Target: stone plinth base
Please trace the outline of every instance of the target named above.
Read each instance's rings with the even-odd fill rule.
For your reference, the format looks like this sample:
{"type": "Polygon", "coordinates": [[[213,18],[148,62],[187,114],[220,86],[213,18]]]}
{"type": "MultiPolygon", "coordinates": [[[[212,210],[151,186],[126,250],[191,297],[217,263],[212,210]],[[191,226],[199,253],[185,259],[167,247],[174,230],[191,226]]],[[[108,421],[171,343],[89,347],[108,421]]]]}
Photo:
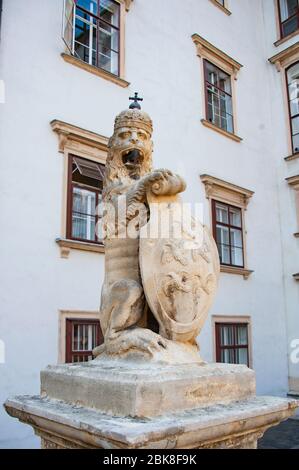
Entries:
{"type": "Polygon", "coordinates": [[[104,360],[81,364],[71,364],[49,367],[41,373],[41,396],[31,397],[19,397],[6,401],[5,406],[8,413],[23,422],[30,424],[41,438],[43,448],[103,448],[107,449],[136,448],[154,449],[221,448],[255,448],[258,440],[268,428],[291,416],[298,405],[295,400],[279,398],[255,396],[255,373],[245,366],[222,364],[192,364],[169,366],[147,363],[114,362],[104,360]]]}
{"type": "Polygon", "coordinates": [[[64,401],[68,403],[96,409],[111,416],[147,418],[219,404],[228,404],[237,400],[242,400],[255,396],[255,373],[245,366],[225,364],[191,364],[171,366],[163,366],[156,364],[149,364],[123,363],[119,361],[116,365],[109,363],[93,361],[88,363],[51,366],[41,373],[41,396],[64,401]]]}
{"type": "Polygon", "coordinates": [[[93,448],[116,449],[157,449],[236,448],[249,449],[256,448],[258,440],[268,428],[275,425],[291,416],[297,407],[296,401],[271,397],[260,397],[232,403],[227,405],[216,405],[208,408],[200,409],[149,419],[114,417],[106,415],[98,411],[47,398],[25,396],[6,401],[5,407],[8,413],[23,422],[31,425],[35,431],[42,439],[42,448],[93,448]]]}

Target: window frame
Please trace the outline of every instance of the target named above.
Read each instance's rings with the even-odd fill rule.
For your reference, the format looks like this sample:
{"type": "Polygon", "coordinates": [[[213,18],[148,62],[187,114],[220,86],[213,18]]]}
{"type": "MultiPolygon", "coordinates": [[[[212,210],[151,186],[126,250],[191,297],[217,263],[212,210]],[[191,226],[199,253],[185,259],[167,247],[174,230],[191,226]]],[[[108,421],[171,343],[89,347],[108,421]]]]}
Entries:
{"type": "Polygon", "coordinates": [[[295,192],[294,197],[295,195],[295,200],[294,202],[296,219],[295,222],[296,226],[295,230],[296,230],[293,234],[295,238],[299,238],[299,174],[286,178],[286,181],[291,189],[295,192]]]}
{"type": "MultiPolygon", "coordinates": [[[[232,76],[226,71],[222,69],[217,65],[204,57],[203,62],[204,78],[205,100],[205,119],[213,125],[223,131],[231,134],[235,134],[235,123],[234,110],[233,89],[232,76]],[[210,120],[208,114],[209,105],[208,100],[208,84],[216,88],[221,94],[221,92],[229,96],[231,100],[231,104],[232,112],[231,116],[232,120],[232,132],[218,125],[210,120]],[[231,90],[231,95],[217,86],[208,81],[207,74],[207,64],[211,65],[225,74],[229,77],[231,90]]],[[[226,113],[226,115],[228,114],[230,113],[226,113]]]]}
{"type": "Polygon", "coordinates": [[[280,39],[282,40],[289,37],[289,36],[293,35],[297,32],[299,32],[299,2],[298,4],[297,13],[287,18],[286,20],[282,21],[282,15],[281,11],[280,0],[276,0],[277,9],[278,13],[279,29],[280,35],[280,39]],[[290,33],[286,35],[283,34],[283,23],[287,22],[287,21],[296,16],[297,18],[297,28],[293,31],[290,33]]]}
{"type": "Polygon", "coordinates": [[[104,244],[91,243],[67,239],[66,233],[68,212],[69,165],[70,155],[91,161],[105,166],[107,159],[109,138],[88,130],[60,120],[53,119],[50,124],[53,131],[57,134],[58,140],[58,151],[63,157],[62,187],[61,202],[61,218],[60,235],[55,240],[60,249],[60,256],[65,259],[69,258],[71,250],[76,250],[88,252],[104,253],[104,244]]]}
{"type": "MultiPolygon", "coordinates": [[[[89,65],[96,67],[120,78],[121,66],[120,56],[121,52],[121,3],[116,0],[108,0],[110,1],[118,6],[119,12],[118,22],[118,26],[113,25],[105,20],[99,16],[87,10],[83,7],[76,4],[75,1],[74,12],[74,23],[72,43],[73,43],[73,55],[77,56],[74,45],[76,41],[75,39],[76,17],[76,13],[77,9],[94,18],[96,22],[96,64],[91,64],[87,62],[79,57],[78,58],[89,65]],[[118,57],[118,73],[116,74],[103,68],[99,66],[99,51],[98,47],[99,45],[99,38],[100,24],[101,22],[118,31],[118,51],[110,50],[117,53],[118,57]]],[[[96,0],[97,2],[98,11],[100,11],[100,7],[102,0],[96,0]]],[[[83,23],[87,22],[82,19],[83,23]]]]}
{"type": "Polygon", "coordinates": [[[286,142],[288,155],[284,157],[285,161],[291,161],[299,158],[299,152],[294,153],[293,150],[292,134],[292,130],[290,120],[289,100],[288,85],[287,74],[284,72],[299,61],[299,43],[298,41],[293,44],[280,52],[269,58],[268,61],[276,67],[277,72],[281,73],[282,85],[282,91],[283,95],[284,107],[285,121],[287,130],[286,137],[286,142]]]}
{"type": "Polygon", "coordinates": [[[237,111],[236,88],[236,81],[240,70],[243,66],[227,54],[196,33],[191,36],[196,49],[197,55],[200,59],[201,65],[200,69],[201,77],[200,83],[202,96],[201,103],[202,101],[202,117],[201,121],[202,125],[238,143],[242,142],[243,139],[237,135],[238,130],[237,121],[237,111]],[[232,103],[233,115],[233,127],[234,131],[233,133],[225,130],[218,126],[212,123],[206,119],[207,114],[205,76],[205,72],[204,59],[225,73],[230,76],[231,82],[232,103]]]}
{"type": "Polygon", "coordinates": [[[236,355],[236,350],[241,349],[247,349],[247,367],[250,367],[250,338],[249,323],[247,322],[242,323],[241,321],[234,322],[232,321],[218,321],[216,320],[214,324],[215,344],[215,355],[217,363],[221,363],[228,364],[221,361],[221,354],[222,350],[232,350],[233,352],[234,360],[233,364],[241,364],[235,361],[236,355]],[[220,327],[226,327],[224,326],[233,327],[233,332],[234,344],[225,346],[221,345],[220,336],[220,327]],[[246,345],[238,345],[236,342],[236,331],[237,327],[242,327],[242,326],[247,328],[247,341],[246,345]]]}
{"type": "Polygon", "coordinates": [[[63,0],[62,31],[62,40],[65,46],[61,54],[62,59],[67,63],[115,84],[123,88],[127,88],[130,84],[125,78],[125,29],[126,15],[129,11],[134,0],[112,0],[119,5],[120,9],[119,28],[119,50],[118,75],[104,69],[105,68],[98,67],[82,60],[74,50],[74,38],[75,34],[74,27],[75,0],[63,0]]]}
{"type": "MultiPolygon", "coordinates": [[[[88,158],[83,157],[76,155],[72,153],[69,153],[68,158],[68,166],[67,189],[67,201],[66,234],[67,239],[81,242],[90,243],[96,245],[103,245],[103,240],[98,238],[96,229],[95,234],[95,240],[90,240],[73,236],[72,234],[73,222],[72,218],[73,214],[73,188],[76,187],[82,188],[83,187],[95,193],[96,195],[96,201],[95,208],[96,206],[95,215],[95,230],[99,221],[100,217],[97,210],[99,203],[99,195],[101,192],[101,190],[82,184],[72,181],[72,171],[73,159],[76,157],[89,162],[88,158]]],[[[100,161],[96,163],[101,164],[100,161]]]]}
{"type": "MultiPolygon", "coordinates": [[[[65,333],[66,334],[65,339],[65,363],[81,363],[79,362],[74,362],[71,360],[73,355],[80,356],[84,357],[92,355],[92,350],[84,351],[73,351],[72,346],[72,339],[73,327],[75,324],[82,325],[97,325],[96,332],[96,347],[102,343],[104,339],[103,340],[103,335],[101,329],[100,322],[98,319],[84,318],[74,318],[68,317],[70,318],[66,318],[65,333]]],[[[86,362],[85,360],[80,362],[86,362]]]]}
{"type": "Polygon", "coordinates": [[[248,261],[247,256],[247,235],[245,214],[250,200],[254,194],[254,191],[250,190],[229,182],[220,179],[207,174],[203,174],[199,176],[201,181],[204,184],[206,197],[209,202],[210,224],[212,234],[213,232],[213,225],[212,202],[213,198],[220,203],[224,203],[241,209],[242,213],[243,241],[243,249],[244,263],[245,267],[243,268],[225,265],[220,264],[220,271],[229,274],[242,275],[246,281],[251,276],[254,271],[249,269],[247,265],[248,261]]]}
{"type": "Polygon", "coordinates": [[[210,1],[227,15],[230,16],[232,14],[230,10],[229,9],[228,0],[210,0],[210,1]]]}
{"type": "MultiPolygon", "coordinates": [[[[218,249],[217,238],[217,224],[223,226],[227,227],[229,232],[229,243],[230,263],[225,263],[220,260],[220,266],[226,266],[243,269],[245,268],[245,254],[244,243],[245,245],[243,213],[242,208],[223,201],[212,198],[211,200],[212,208],[212,221],[213,233],[214,239],[218,249]],[[234,226],[229,223],[229,224],[222,223],[217,221],[216,214],[216,204],[218,203],[228,207],[228,215],[230,207],[231,208],[240,210],[241,227],[234,226]],[[241,265],[232,264],[232,254],[231,233],[231,228],[236,229],[241,232],[242,240],[242,254],[243,264],[241,265]]],[[[220,253],[219,256],[220,258],[220,253]]]]}
{"type": "Polygon", "coordinates": [[[294,62],[287,67],[285,69],[285,79],[287,98],[288,111],[289,127],[290,133],[291,145],[292,155],[295,155],[299,153],[299,147],[297,151],[295,151],[293,139],[293,133],[292,120],[299,116],[298,112],[295,116],[291,116],[291,111],[290,102],[291,102],[289,90],[288,73],[289,70],[294,66],[298,64],[299,66],[299,58],[298,60],[294,62]]]}

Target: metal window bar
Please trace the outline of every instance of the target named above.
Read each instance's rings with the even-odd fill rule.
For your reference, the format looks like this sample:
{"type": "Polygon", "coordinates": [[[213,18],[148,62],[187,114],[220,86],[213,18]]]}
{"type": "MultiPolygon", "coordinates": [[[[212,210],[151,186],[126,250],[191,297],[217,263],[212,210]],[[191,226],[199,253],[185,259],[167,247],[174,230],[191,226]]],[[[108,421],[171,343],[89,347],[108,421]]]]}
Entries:
{"type": "MultiPolygon", "coordinates": [[[[214,235],[216,242],[217,246],[221,245],[222,246],[230,246],[229,253],[230,259],[229,263],[224,263],[221,259],[221,264],[225,265],[230,266],[244,267],[244,247],[243,232],[242,215],[240,216],[241,222],[241,226],[236,226],[231,224],[230,208],[237,209],[241,211],[241,209],[222,202],[220,204],[228,208],[228,223],[222,222],[217,220],[217,201],[213,200],[214,228],[214,235]],[[218,241],[217,236],[217,225],[222,226],[228,228],[229,239],[229,243],[227,244],[218,241]],[[241,234],[242,246],[240,247],[232,244],[231,235],[231,229],[238,230],[241,234]],[[232,257],[233,248],[242,249],[242,265],[237,265],[232,262],[233,255],[232,257]]],[[[222,258],[222,252],[218,247],[219,253],[222,258]]]]}
{"type": "MultiPolygon", "coordinates": [[[[93,37],[93,30],[95,27],[92,21],[89,22],[91,32],[89,36],[89,45],[83,47],[89,48],[89,64],[93,65],[93,61],[92,54],[94,51],[96,54],[95,61],[95,65],[99,68],[106,68],[99,65],[99,56],[106,57],[110,63],[110,71],[112,74],[112,57],[106,55],[99,51],[99,33],[100,31],[108,36],[112,37],[114,31],[116,31],[118,36],[118,50],[111,47],[108,49],[112,52],[117,55],[118,62],[117,63],[117,75],[119,75],[119,60],[120,38],[120,14],[118,20],[118,26],[114,25],[103,18],[101,18],[100,13],[101,0],[98,0],[98,15],[93,10],[93,4],[90,5],[92,6],[91,10],[87,10],[80,5],[76,5],[76,0],[75,3],[74,12],[75,24],[73,28],[73,36],[75,37],[76,18],[81,21],[84,19],[79,15],[76,14],[77,10],[82,12],[96,20],[96,50],[92,49],[93,37]],[[111,28],[112,32],[110,33],[101,26],[101,24],[105,24],[111,28]]],[[[119,4],[117,4],[117,5],[119,9],[119,4]]]]}
{"type": "Polygon", "coordinates": [[[249,367],[249,355],[248,332],[248,324],[239,323],[235,324],[218,323],[216,326],[216,345],[218,349],[217,353],[218,359],[222,357],[222,352],[228,351],[232,352],[233,363],[238,364],[237,357],[237,351],[244,348],[247,352],[247,364],[249,367]],[[223,345],[221,339],[221,333],[224,328],[231,328],[232,337],[233,339],[232,344],[227,345],[223,345]],[[246,336],[247,344],[238,344],[237,337],[237,332],[239,327],[246,327],[246,336]]]}
{"type": "Polygon", "coordinates": [[[230,101],[230,107],[232,110],[232,94],[227,92],[224,88],[219,87],[216,83],[216,73],[208,70],[208,64],[213,66],[216,70],[220,71],[226,75],[228,80],[231,80],[231,77],[223,71],[209,61],[205,60],[204,62],[205,76],[205,85],[207,114],[209,114],[209,106],[210,104],[212,114],[210,118],[208,115],[209,120],[219,127],[229,132],[234,132],[233,114],[227,111],[228,102],[224,99],[226,95],[230,101]],[[212,77],[209,80],[209,71],[212,77]],[[209,95],[211,99],[209,102],[209,95]],[[229,121],[231,124],[229,127],[229,121]]]}

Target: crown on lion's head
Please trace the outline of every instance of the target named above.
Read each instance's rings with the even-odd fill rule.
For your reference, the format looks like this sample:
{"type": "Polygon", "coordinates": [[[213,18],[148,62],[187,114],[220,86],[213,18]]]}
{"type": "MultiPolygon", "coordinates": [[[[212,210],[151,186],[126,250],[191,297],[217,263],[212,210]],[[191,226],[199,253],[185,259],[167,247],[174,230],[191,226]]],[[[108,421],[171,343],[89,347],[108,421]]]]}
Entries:
{"type": "Polygon", "coordinates": [[[128,109],[120,113],[115,119],[114,132],[108,143],[108,155],[106,165],[106,172],[104,186],[107,187],[112,184],[119,182],[129,183],[140,178],[152,170],[152,152],[153,146],[151,138],[153,130],[153,126],[152,121],[149,115],[140,109],[128,109]]]}
{"type": "Polygon", "coordinates": [[[128,127],[135,126],[143,129],[148,132],[151,137],[153,130],[153,124],[151,119],[149,115],[143,111],[138,109],[127,109],[129,110],[122,111],[115,119],[114,131],[120,128],[124,127],[128,127]]]}

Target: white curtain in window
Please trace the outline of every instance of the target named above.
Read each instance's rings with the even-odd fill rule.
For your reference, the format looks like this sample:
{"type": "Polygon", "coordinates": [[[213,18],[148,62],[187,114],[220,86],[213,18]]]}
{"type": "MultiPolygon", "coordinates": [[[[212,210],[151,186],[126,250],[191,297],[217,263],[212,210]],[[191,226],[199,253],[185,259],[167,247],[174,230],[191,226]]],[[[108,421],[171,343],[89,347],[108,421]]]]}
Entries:
{"type": "Polygon", "coordinates": [[[220,327],[221,338],[220,336],[221,347],[222,346],[234,345],[233,332],[233,327],[229,325],[224,325],[220,327]]]}
{"type": "Polygon", "coordinates": [[[291,16],[294,15],[298,6],[298,0],[280,0],[280,4],[281,20],[282,22],[286,20],[291,16]]]}
{"type": "Polygon", "coordinates": [[[281,17],[281,21],[285,21],[288,17],[288,12],[287,1],[285,0],[280,0],[280,7],[281,17]]]}

